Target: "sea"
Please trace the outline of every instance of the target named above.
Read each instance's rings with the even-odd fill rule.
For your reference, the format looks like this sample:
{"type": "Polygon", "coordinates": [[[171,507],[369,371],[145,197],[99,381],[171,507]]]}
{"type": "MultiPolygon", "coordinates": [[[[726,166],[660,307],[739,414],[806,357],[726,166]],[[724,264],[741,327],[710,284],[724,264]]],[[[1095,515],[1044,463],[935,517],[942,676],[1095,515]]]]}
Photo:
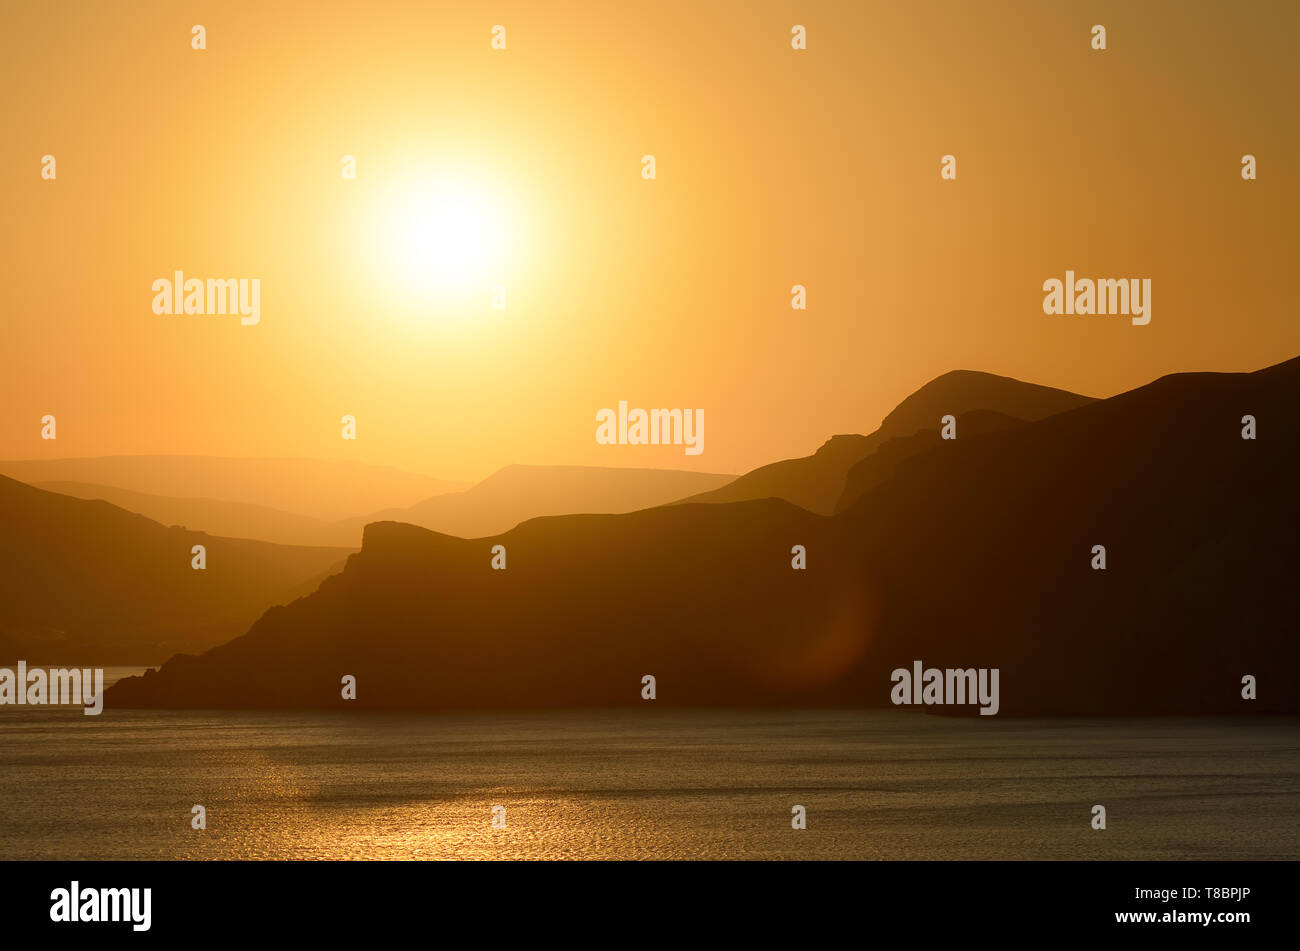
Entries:
{"type": "MultiPolygon", "coordinates": [[[[682,710],[647,703],[638,708],[579,712],[443,713],[147,711],[105,709],[100,716],[84,716],[79,708],[0,708],[0,860],[215,859],[632,859],[833,860],[1300,859],[1300,717],[1097,719],[949,718],[902,710],[682,710]],[[207,828],[194,829],[195,806],[202,806],[207,828]],[[1093,827],[1098,805],[1105,809],[1105,829],[1093,827]]],[[[106,668],[108,682],[140,669],[106,668]]]]}

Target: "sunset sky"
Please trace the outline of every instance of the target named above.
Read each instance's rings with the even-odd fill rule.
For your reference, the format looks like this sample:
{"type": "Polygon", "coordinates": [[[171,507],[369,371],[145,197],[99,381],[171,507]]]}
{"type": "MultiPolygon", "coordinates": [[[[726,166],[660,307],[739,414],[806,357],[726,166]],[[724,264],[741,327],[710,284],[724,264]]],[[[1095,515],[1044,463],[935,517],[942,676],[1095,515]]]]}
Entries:
{"type": "Polygon", "coordinates": [[[1085,15],[1049,4],[806,2],[419,3],[90,3],[8,5],[0,35],[5,280],[0,286],[0,459],[160,453],[353,459],[468,481],[511,463],[655,466],[733,473],[814,450],[834,432],[868,432],[910,391],[951,368],[979,369],[1104,397],[1177,370],[1253,370],[1300,354],[1290,252],[1300,208],[1298,4],[1095,3],[1085,15]],[[1152,279],[1152,321],[1044,316],[1042,282],[1070,269],[1082,276],[1152,279]],[[595,412],[618,405],[704,409],[706,451],[597,445],[595,412]],[[153,314],[151,283],[178,270],[191,277],[260,278],[262,320],[153,314]],[[790,309],[791,285],[808,286],[808,310],[790,309]],[[790,50],[791,25],[807,26],[808,50],[790,50]],[[957,181],[940,180],[940,156],[957,156],[957,181]],[[1241,180],[1242,154],[1258,157],[1258,181],[1241,180]],[[1092,24],[1107,26],[1108,50],[1090,49],[1092,24]],[[358,440],[340,439],[342,415],[357,416],[358,440]],[[40,439],[40,418],[57,416],[58,440],[40,439]],[[190,49],[192,25],[206,26],[207,50],[190,49]],[[642,180],[641,155],[657,157],[657,180],[642,180]],[[507,50],[490,49],[493,25],[507,27],[507,50]],[[44,154],[56,156],[57,180],[41,180],[44,154]],[[507,287],[505,310],[490,307],[492,284],[507,287]],[[357,179],[341,178],[341,156],[356,156],[357,179]]]}

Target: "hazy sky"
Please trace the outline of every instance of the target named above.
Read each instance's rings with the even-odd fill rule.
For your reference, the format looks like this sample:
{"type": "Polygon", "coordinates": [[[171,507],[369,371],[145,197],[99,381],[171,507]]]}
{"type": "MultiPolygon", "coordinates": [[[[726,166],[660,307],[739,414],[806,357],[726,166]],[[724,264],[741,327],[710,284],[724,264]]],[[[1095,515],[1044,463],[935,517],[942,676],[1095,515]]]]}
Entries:
{"type": "Polygon", "coordinates": [[[651,466],[733,471],[812,451],[834,432],[866,432],[915,387],[952,368],[982,369],[1103,397],[1178,370],[1250,370],[1300,354],[1300,318],[1292,297],[1297,210],[1300,4],[738,2],[76,3],[6,5],[0,39],[5,280],[0,287],[0,458],[152,453],[351,458],[468,480],[511,462],[651,466]],[[1091,277],[1152,279],[1152,323],[1044,315],[1042,283],[1069,270],[1091,277]],[[598,446],[595,413],[624,399],[634,406],[703,408],[706,448],[598,446]],[[180,269],[189,277],[261,279],[261,320],[154,314],[152,282],[180,269]],[[1258,181],[1241,180],[1242,154],[1258,156],[1258,181]],[[807,26],[808,50],[790,50],[791,25],[807,26]],[[958,180],[940,180],[940,157],[956,155],[958,180]],[[341,415],[357,416],[358,440],[340,439],[341,415]],[[58,417],[58,440],[40,440],[43,414],[58,417]],[[790,309],[794,283],[808,286],[808,310],[790,309]],[[1092,24],[1107,26],[1107,51],[1090,49],[1092,24]],[[192,25],[206,26],[207,50],[191,50],[192,25]],[[641,155],[656,156],[657,180],[642,180],[641,155]],[[489,48],[494,24],[506,26],[507,50],[489,48]],[[57,179],[41,180],[43,155],[56,156],[57,179]],[[356,180],[341,177],[341,156],[356,156],[356,180]],[[506,309],[489,306],[495,283],[506,286],[506,309]]]}

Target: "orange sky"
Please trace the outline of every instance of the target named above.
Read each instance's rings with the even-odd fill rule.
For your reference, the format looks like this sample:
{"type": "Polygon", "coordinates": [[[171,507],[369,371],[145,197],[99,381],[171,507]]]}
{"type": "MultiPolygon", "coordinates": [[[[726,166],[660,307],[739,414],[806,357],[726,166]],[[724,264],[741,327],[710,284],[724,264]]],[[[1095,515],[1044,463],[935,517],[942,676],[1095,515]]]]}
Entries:
{"type": "Polygon", "coordinates": [[[1300,324],[1291,296],[1297,206],[1298,4],[736,2],[732,3],[420,3],[84,3],[7,6],[0,35],[4,190],[0,459],[147,453],[348,458],[470,480],[511,462],[674,467],[726,472],[812,451],[833,433],[870,431],[895,402],[950,368],[981,369],[1106,396],[1175,370],[1250,370],[1300,354],[1300,324]],[[505,310],[491,309],[484,275],[415,290],[392,266],[403,240],[388,224],[408,196],[447,183],[492,198],[510,223],[491,265],[508,290],[505,310]],[[1151,278],[1153,322],[1044,316],[1042,282],[1069,269],[1083,276],[1151,278]],[[635,406],[703,408],[706,451],[597,445],[595,412],[625,399],[635,406]],[[261,278],[261,321],[153,314],[151,282],[179,268],[189,276],[261,278]],[[958,181],[939,180],[942,154],[957,155],[958,181]],[[809,310],[790,310],[792,284],[808,286],[809,310]],[[808,26],[808,50],[789,49],[793,23],[808,26]],[[1091,24],[1107,25],[1108,50],[1090,49],[1091,24]],[[1258,156],[1259,181],[1242,182],[1240,159],[1258,156]],[[58,416],[58,440],[39,439],[44,413],[58,416]],[[342,414],[356,414],[359,439],[340,439],[342,414]],[[658,180],[641,180],[642,154],[657,156],[658,180]],[[190,50],[190,27],[205,24],[208,49],[190,50]],[[490,28],[505,24],[509,48],[491,51],[490,28]],[[40,179],[44,154],[57,157],[57,180],[40,179]],[[357,156],[357,180],[340,178],[344,154],[357,156]]]}

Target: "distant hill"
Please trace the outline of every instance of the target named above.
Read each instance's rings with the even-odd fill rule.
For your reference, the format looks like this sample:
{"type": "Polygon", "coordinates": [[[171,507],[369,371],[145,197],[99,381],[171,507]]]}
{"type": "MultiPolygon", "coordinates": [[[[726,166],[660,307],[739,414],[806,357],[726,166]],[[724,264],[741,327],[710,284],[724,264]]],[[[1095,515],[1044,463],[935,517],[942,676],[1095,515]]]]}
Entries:
{"type": "Polygon", "coordinates": [[[733,475],[642,468],[512,465],[502,469],[465,491],[436,496],[407,508],[385,510],[349,522],[349,537],[359,538],[366,522],[391,520],[406,522],[447,534],[470,538],[499,534],[532,517],[567,514],[619,514],[669,503],[686,495],[716,488],[734,479],[733,475]]]}
{"type": "Polygon", "coordinates": [[[152,495],[114,487],[72,482],[46,482],[36,484],[38,488],[83,499],[99,499],[166,525],[176,525],[225,537],[254,539],[290,545],[359,547],[361,531],[342,524],[248,503],[201,498],[176,498],[152,495]]]}
{"type": "Polygon", "coordinates": [[[339,520],[390,507],[409,505],[438,493],[459,490],[466,486],[400,470],[351,462],[329,462],[305,459],[269,459],[155,455],[39,460],[0,461],[0,473],[27,484],[58,482],[104,486],[170,499],[215,500],[255,505],[314,519],[339,520]]]}
{"type": "MultiPolygon", "coordinates": [[[[780,500],[674,505],[618,516],[536,518],[494,538],[468,541],[394,523],[368,525],[362,550],[311,596],[267,612],[244,636],[199,656],[176,657],[157,673],[121,681],[108,695],[109,706],[341,707],[340,677],[357,677],[355,708],[470,708],[641,704],[641,676],[657,677],[657,703],[669,705],[832,704],[887,706],[895,666],[998,667],[1002,715],[1300,712],[1300,649],[1294,635],[1294,582],[1300,567],[1300,496],[1294,490],[1300,454],[1300,359],[1253,374],[1178,374],[1125,394],[1017,425],[995,426],[901,456],[889,475],[836,517],[822,517],[780,500]],[[1258,677],[1259,700],[1241,700],[1241,676],[1258,677]],[[489,569],[493,544],[506,546],[508,570],[489,569]],[[1245,413],[1259,420],[1259,439],[1239,438],[1245,413]],[[806,546],[807,570],[790,569],[793,545],[806,546]],[[1108,569],[1092,571],[1092,547],[1107,547],[1108,569]]],[[[975,707],[926,707],[933,712],[973,714],[975,707]]]]}
{"type": "Polygon", "coordinates": [[[41,490],[0,476],[0,640],[0,665],[23,659],[32,663],[107,664],[157,663],[179,651],[203,650],[241,633],[270,606],[311,592],[331,569],[341,568],[348,549],[291,547],[224,538],[164,526],[101,501],[85,501],[41,490]],[[207,570],[191,568],[191,548],[198,543],[206,547],[207,570]]]}
{"type": "MultiPolygon", "coordinates": [[[[80,498],[102,499],[160,522],[233,538],[248,538],[290,545],[359,547],[365,524],[376,521],[403,521],[462,537],[479,537],[500,533],[527,519],[544,515],[594,513],[622,513],[672,502],[685,495],[726,484],[734,475],[672,470],[601,467],[509,465],[467,490],[434,495],[408,507],[387,508],[365,516],[338,520],[326,520],[254,504],[210,498],[180,498],[154,495],[105,485],[57,481],[39,483],[42,488],[80,498]]],[[[340,488],[344,498],[349,497],[347,487],[340,488]]]]}
{"type": "Polygon", "coordinates": [[[687,502],[730,502],[769,497],[785,499],[818,514],[832,514],[845,490],[848,471],[891,439],[907,438],[923,430],[938,431],[943,415],[961,416],[974,410],[988,410],[1017,420],[1037,420],[1091,402],[1091,398],[1066,391],[976,371],[951,371],[926,384],[898,405],[871,435],[836,435],[826,442],[814,455],[772,463],[744,475],[721,488],[682,499],[687,502]]]}

